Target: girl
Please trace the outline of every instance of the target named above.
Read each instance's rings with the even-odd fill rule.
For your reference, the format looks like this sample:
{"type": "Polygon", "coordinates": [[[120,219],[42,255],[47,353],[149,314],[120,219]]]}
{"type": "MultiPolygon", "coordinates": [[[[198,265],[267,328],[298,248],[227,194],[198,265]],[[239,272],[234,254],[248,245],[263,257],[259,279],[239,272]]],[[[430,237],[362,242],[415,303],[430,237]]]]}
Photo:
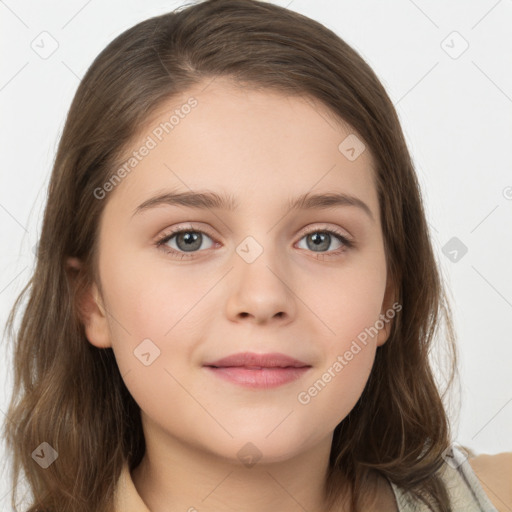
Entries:
{"type": "MultiPolygon", "coordinates": [[[[438,327],[444,319],[449,347],[455,348],[450,313],[435,262],[416,176],[393,105],[374,73],[355,51],[322,25],[284,8],[253,0],[209,0],[142,22],[119,36],[97,57],[80,84],[68,116],[53,169],[34,275],[24,292],[30,293],[15,344],[15,388],[4,430],[14,462],[14,489],[23,470],[33,495],[29,512],[248,511],[495,511],[462,450],[453,446],[446,413],[427,356],[438,327]]],[[[506,496],[482,461],[479,474],[502,501],[506,496]]],[[[11,330],[20,295],[8,320],[11,330]]],[[[455,376],[455,350],[449,381],[455,376]]]]}

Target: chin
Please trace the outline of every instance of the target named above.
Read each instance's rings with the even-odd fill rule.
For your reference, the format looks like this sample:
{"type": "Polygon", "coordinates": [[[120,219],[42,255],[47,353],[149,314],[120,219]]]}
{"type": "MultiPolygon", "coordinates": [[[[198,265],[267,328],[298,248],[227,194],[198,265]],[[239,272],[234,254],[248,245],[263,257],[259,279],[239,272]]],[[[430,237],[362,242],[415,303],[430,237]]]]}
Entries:
{"type": "Polygon", "coordinates": [[[306,449],[305,444],[305,440],[302,433],[301,438],[292,438],[285,429],[280,436],[277,430],[268,436],[271,430],[263,432],[254,433],[254,429],[250,429],[250,433],[246,435],[239,434],[222,446],[216,445],[213,451],[218,455],[232,462],[248,467],[252,467],[256,465],[279,463],[289,460],[299,455],[306,449]]]}

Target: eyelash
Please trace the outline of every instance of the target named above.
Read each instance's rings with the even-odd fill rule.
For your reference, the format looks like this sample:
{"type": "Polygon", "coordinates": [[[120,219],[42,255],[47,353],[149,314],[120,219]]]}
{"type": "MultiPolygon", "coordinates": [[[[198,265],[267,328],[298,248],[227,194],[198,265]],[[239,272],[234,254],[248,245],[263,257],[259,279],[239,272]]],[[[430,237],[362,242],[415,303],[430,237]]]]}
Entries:
{"type": "MultiPolygon", "coordinates": [[[[215,241],[214,237],[206,231],[193,228],[179,228],[166,233],[155,242],[156,247],[168,254],[180,255],[182,259],[187,259],[202,251],[182,252],[176,250],[168,247],[163,246],[176,235],[187,232],[200,233],[206,235],[215,241]]],[[[316,253],[323,257],[327,256],[329,257],[341,255],[345,251],[354,247],[355,243],[347,238],[345,235],[333,228],[327,229],[320,229],[316,228],[302,234],[301,239],[313,233],[331,234],[340,241],[343,245],[341,248],[333,251],[316,253]]]]}

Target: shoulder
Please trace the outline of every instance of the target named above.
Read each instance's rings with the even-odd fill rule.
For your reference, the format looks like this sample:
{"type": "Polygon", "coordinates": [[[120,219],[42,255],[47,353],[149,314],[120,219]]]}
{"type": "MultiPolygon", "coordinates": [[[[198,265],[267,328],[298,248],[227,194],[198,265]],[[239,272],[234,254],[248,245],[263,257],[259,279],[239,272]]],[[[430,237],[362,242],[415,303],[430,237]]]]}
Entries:
{"type": "Polygon", "coordinates": [[[468,458],[469,463],[477,477],[482,487],[495,507],[501,512],[510,510],[509,506],[512,504],[512,452],[506,452],[493,455],[484,454],[468,458]]]}

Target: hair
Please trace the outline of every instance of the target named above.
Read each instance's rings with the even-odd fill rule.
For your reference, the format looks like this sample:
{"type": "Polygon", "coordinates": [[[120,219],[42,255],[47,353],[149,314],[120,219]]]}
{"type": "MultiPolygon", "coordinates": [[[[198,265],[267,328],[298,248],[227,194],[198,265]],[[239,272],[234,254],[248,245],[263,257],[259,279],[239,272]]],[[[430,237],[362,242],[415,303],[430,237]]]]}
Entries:
{"type": "Polygon", "coordinates": [[[15,301],[6,325],[14,341],[13,390],[4,430],[13,465],[12,507],[16,510],[16,492],[22,470],[32,491],[30,512],[112,511],[115,486],[125,463],[134,470],[146,452],[139,407],[126,388],[111,348],[99,349],[88,342],[80,314],[80,296],[91,283],[99,284],[97,268],[99,220],[106,203],[93,195],[118,169],[123,153],[149,118],[169,99],[206,80],[225,77],[238,84],[317,100],[362,138],[375,160],[374,180],[378,195],[388,276],[396,286],[396,299],[403,307],[394,319],[387,342],[378,348],[371,374],[357,404],[335,429],[324,493],[332,505],[344,490],[349,493],[351,510],[360,511],[365,488],[376,473],[415,495],[432,510],[451,511],[449,495],[438,471],[443,463],[442,453],[450,444],[451,426],[442,401],[457,372],[457,355],[450,308],[433,251],[416,174],[394,106],[378,78],[361,56],[337,35],[318,22],[271,3],[253,0],[206,0],[142,21],[116,37],[95,59],[79,85],[69,110],[52,171],[34,273],[15,301]],[[439,390],[429,356],[441,322],[446,328],[443,336],[451,360],[445,392],[439,390]],[[58,451],[58,459],[45,470],[35,463],[30,454],[44,441],[58,451]],[[17,334],[12,326],[23,298],[29,296],[17,334]],[[69,257],[78,258],[84,266],[74,271],[65,266],[69,257]]]}

